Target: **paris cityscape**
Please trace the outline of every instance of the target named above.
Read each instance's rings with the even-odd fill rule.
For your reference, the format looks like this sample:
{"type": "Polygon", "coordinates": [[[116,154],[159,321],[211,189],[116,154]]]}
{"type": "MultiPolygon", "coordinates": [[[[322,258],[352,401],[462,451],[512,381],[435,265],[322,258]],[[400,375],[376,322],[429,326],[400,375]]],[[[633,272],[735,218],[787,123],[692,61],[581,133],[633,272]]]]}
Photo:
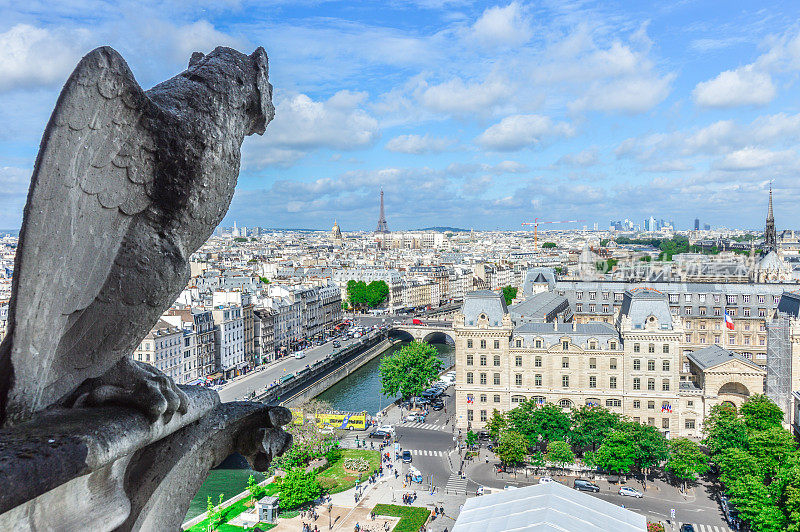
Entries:
{"type": "Polygon", "coordinates": [[[0,530],[102,530],[446,532],[533,530],[675,532],[800,531],[800,221],[796,214],[800,117],[795,79],[800,67],[799,6],[747,3],[730,10],[699,3],[557,2],[404,2],[378,7],[335,2],[199,4],[79,1],[1,7],[0,121],[0,314],[0,483],[0,530]]]}

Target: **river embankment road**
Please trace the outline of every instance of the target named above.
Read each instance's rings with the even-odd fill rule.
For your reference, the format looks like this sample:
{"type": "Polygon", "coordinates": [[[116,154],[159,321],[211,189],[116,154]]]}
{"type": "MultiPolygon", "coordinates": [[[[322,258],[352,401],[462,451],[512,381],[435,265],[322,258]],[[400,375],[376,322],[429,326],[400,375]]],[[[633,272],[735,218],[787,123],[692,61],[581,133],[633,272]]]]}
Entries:
{"type": "MultiPolygon", "coordinates": [[[[324,344],[305,350],[305,357],[301,359],[295,358],[293,354],[289,354],[277,361],[250,372],[246,375],[236,378],[224,386],[219,392],[220,398],[222,402],[246,400],[253,391],[260,392],[269,384],[285,375],[294,373],[323,359],[334,351],[333,340],[324,344]]],[[[347,347],[361,339],[339,338],[341,345],[340,349],[347,347]]]]}

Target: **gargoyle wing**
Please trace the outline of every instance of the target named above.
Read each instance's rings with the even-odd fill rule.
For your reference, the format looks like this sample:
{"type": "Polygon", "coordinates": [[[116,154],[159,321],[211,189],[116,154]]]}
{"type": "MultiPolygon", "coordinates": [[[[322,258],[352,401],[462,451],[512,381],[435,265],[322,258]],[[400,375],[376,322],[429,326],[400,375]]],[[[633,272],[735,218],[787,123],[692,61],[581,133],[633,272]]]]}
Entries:
{"type": "Polygon", "coordinates": [[[94,50],[82,59],[64,87],[43,137],[33,174],[17,250],[10,308],[8,334],[0,349],[0,407],[5,398],[6,408],[0,408],[0,424],[5,420],[22,419],[60,398],[48,396],[47,386],[58,378],[57,347],[69,326],[97,296],[107,279],[125,235],[135,216],[150,205],[155,164],[155,143],[145,124],[154,107],[141,89],[123,58],[114,49],[103,47],[94,50]]]}

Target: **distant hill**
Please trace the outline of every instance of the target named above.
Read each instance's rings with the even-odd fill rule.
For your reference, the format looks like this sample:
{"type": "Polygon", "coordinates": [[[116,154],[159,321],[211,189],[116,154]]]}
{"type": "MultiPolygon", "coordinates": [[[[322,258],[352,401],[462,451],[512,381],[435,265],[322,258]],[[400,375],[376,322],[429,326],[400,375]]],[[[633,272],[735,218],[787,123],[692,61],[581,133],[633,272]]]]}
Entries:
{"type": "Polygon", "coordinates": [[[417,231],[425,231],[448,232],[454,232],[452,233],[461,232],[469,232],[470,230],[466,229],[444,226],[436,226],[434,227],[430,227],[419,229],[417,231]]]}

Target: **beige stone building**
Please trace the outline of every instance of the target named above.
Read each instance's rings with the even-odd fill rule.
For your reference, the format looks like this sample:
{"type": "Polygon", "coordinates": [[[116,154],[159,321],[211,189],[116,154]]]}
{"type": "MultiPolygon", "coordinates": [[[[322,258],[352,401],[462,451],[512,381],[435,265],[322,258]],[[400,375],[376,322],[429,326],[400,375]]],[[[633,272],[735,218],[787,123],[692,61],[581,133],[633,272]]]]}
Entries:
{"type": "Polygon", "coordinates": [[[615,320],[577,322],[565,306],[566,297],[544,292],[508,309],[501,295],[490,291],[468,293],[460,312],[454,318],[456,350],[456,424],[461,429],[482,429],[495,408],[504,413],[524,401],[556,404],[566,409],[589,405],[600,405],[636,421],[656,426],[667,435],[699,437],[703,419],[713,404],[728,400],[738,406],[748,394],[762,391],[766,371],[739,354],[719,348],[726,358],[719,359],[717,351],[688,358],[689,366],[683,367],[684,354],[681,349],[685,332],[682,320],[673,316],[666,294],[652,289],[641,288],[624,291],[615,320]]]}

